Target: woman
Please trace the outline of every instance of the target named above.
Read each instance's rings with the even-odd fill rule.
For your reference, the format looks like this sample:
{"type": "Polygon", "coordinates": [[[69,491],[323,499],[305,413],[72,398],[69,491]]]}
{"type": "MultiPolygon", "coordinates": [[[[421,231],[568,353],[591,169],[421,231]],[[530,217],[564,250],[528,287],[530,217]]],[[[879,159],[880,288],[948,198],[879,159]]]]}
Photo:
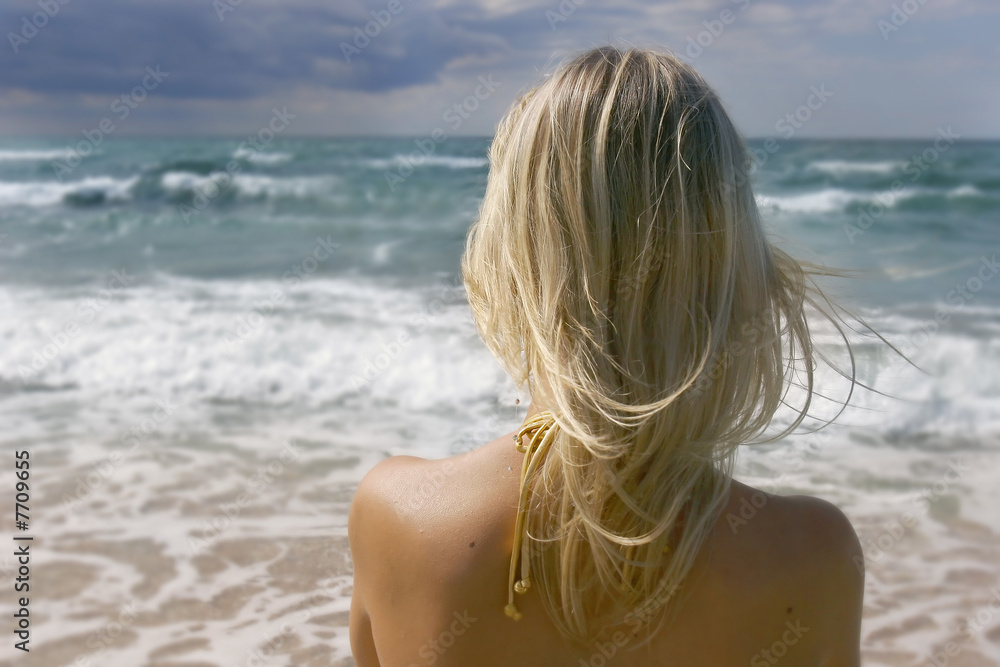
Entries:
{"type": "Polygon", "coordinates": [[[861,549],[853,528],[837,508],[816,498],[773,496],[731,480],[731,465],[738,446],[761,438],[792,384],[802,387],[802,402],[786,433],[800,423],[809,407],[815,359],[805,309],[825,302],[806,269],[769,242],[745,174],[750,166],[744,143],[716,95],[696,72],[670,55],[605,47],[582,54],[520,99],[502,121],[490,150],[491,172],[479,219],[470,231],[462,266],[469,302],[482,339],[518,383],[527,385],[533,403],[521,428],[467,454],[440,462],[394,456],[367,474],[354,498],[348,527],[356,573],[349,628],[358,667],[425,665],[457,666],[746,665],[858,665],[863,579],[861,549]]]}

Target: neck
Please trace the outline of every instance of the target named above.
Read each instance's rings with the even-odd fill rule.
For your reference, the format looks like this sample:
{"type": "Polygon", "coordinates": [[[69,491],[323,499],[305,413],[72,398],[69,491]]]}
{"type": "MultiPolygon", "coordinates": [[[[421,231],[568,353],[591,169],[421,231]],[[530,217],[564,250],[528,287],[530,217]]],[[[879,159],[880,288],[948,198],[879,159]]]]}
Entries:
{"type": "Polygon", "coordinates": [[[530,419],[539,413],[544,411],[548,409],[544,404],[537,400],[533,399],[524,418],[525,422],[530,419]]]}

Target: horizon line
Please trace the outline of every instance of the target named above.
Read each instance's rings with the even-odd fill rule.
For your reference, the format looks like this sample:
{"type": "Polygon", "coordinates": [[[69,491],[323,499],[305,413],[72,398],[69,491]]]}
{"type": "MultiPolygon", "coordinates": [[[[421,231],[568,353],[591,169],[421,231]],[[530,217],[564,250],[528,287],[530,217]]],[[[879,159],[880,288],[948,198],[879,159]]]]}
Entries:
{"type": "MultiPolygon", "coordinates": [[[[831,135],[783,138],[772,135],[743,135],[747,141],[763,141],[774,139],[783,142],[808,141],[910,141],[933,140],[937,135],[921,135],[887,136],[878,135],[836,136],[831,135]]],[[[290,134],[275,138],[273,142],[292,140],[313,140],[317,139],[336,140],[394,139],[402,140],[426,138],[429,133],[421,134],[290,134]]],[[[203,134],[130,134],[117,137],[123,139],[203,139],[236,140],[244,139],[247,135],[207,133],[203,134]]],[[[0,133],[0,141],[41,139],[48,140],[62,140],[75,139],[78,134],[54,134],[8,135],[0,133]]],[[[447,136],[441,143],[451,139],[490,139],[494,136],[490,134],[457,134],[447,136]]],[[[999,136],[974,136],[957,138],[955,142],[988,141],[1000,141],[999,136]]]]}

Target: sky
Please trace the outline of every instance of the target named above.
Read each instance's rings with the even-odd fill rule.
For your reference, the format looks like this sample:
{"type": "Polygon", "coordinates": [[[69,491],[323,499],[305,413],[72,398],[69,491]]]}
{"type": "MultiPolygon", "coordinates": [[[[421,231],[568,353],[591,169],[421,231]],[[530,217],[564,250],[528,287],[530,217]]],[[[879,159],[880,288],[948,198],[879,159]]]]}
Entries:
{"type": "Polygon", "coordinates": [[[562,59],[592,47],[607,44],[665,49],[692,64],[716,88],[742,131],[750,137],[786,136],[791,118],[795,137],[932,137],[943,127],[964,138],[1000,138],[1000,1],[987,0],[675,0],[666,3],[631,0],[140,0],[5,0],[0,7],[0,136],[16,137],[94,133],[106,118],[120,135],[244,135],[264,127],[277,113],[289,122],[285,136],[427,136],[437,128],[454,135],[491,135],[499,118],[517,96],[553,70],[562,59]]]}

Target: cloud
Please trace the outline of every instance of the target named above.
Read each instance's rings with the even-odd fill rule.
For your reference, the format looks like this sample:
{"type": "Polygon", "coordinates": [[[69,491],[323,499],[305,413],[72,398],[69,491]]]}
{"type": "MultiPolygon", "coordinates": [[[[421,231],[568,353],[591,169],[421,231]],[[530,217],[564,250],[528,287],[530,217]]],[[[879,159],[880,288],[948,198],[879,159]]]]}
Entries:
{"type": "Polygon", "coordinates": [[[815,83],[837,84],[839,113],[831,105],[829,117],[809,126],[826,135],[921,134],[940,120],[967,123],[970,134],[997,135],[996,122],[981,112],[970,113],[977,90],[989,89],[988,66],[995,63],[994,33],[999,5],[993,0],[936,0],[925,4],[887,41],[875,24],[892,12],[892,0],[682,0],[651,4],[643,0],[315,0],[142,0],[41,0],[59,11],[30,37],[20,36],[24,19],[40,12],[39,0],[7,0],[0,4],[0,32],[8,43],[0,46],[0,119],[7,133],[72,133],[106,114],[111,100],[140,84],[147,66],[159,66],[171,75],[122,132],[218,132],[254,124],[275,105],[293,104],[301,113],[296,133],[419,133],[440,120],[441,110],[468,93],[480,75],[493,74],[505,88],[462,131],[489,132],[503,107],[525,86],[536,82],[566,55],[606,43],[667,48],[692,63],[718,88],[750,134],[769,132],[775,118],[815,83]],[[879,100],[892,90],[893,106],[907,110],[905,123],[881,116],[879,100]],[[926,90],[949,90],[928,105],[926,90]],[[688,51],[694,39],[705,47],[695,57],[688,51]],[[723,11],[733,12],[727,24],[719,23],[723,11]]]}
{"type": "MultiPolygon", "coordinates": [[[[503,53],[504,39],[469,27],[478,17],[463,17],[461,11],[430,12],[408,0],[402,0],[401,11],[394,16],[385,9],[374,10],[384,27],[369,13],[339,9],[320,2],[296,2],[261,6],[245,2],[233,7],[217,1],[229,10],[219,14],[208,1],[160,0],[138,3],[121,0],[97,0],[91,3],[69,2],[15,53],[13,48],[0,49],[0,90],[56,93],[119,94],[135,86],[146,66],[158,64],[171,73],[171,86],[163,88],[162,96],[187,99],[247,99],[307,85],[350,90],[380,91],[433,82],[454,59],[503,53]],[[345,55],[344,43],[360,52],[345,55]],[[340,60],[347,67],[331,66],[340,60]]],[[[5,3],[0,11],[0,25],[19,35],[23,18],[39,11],[35,2],[5,3]]]]}

